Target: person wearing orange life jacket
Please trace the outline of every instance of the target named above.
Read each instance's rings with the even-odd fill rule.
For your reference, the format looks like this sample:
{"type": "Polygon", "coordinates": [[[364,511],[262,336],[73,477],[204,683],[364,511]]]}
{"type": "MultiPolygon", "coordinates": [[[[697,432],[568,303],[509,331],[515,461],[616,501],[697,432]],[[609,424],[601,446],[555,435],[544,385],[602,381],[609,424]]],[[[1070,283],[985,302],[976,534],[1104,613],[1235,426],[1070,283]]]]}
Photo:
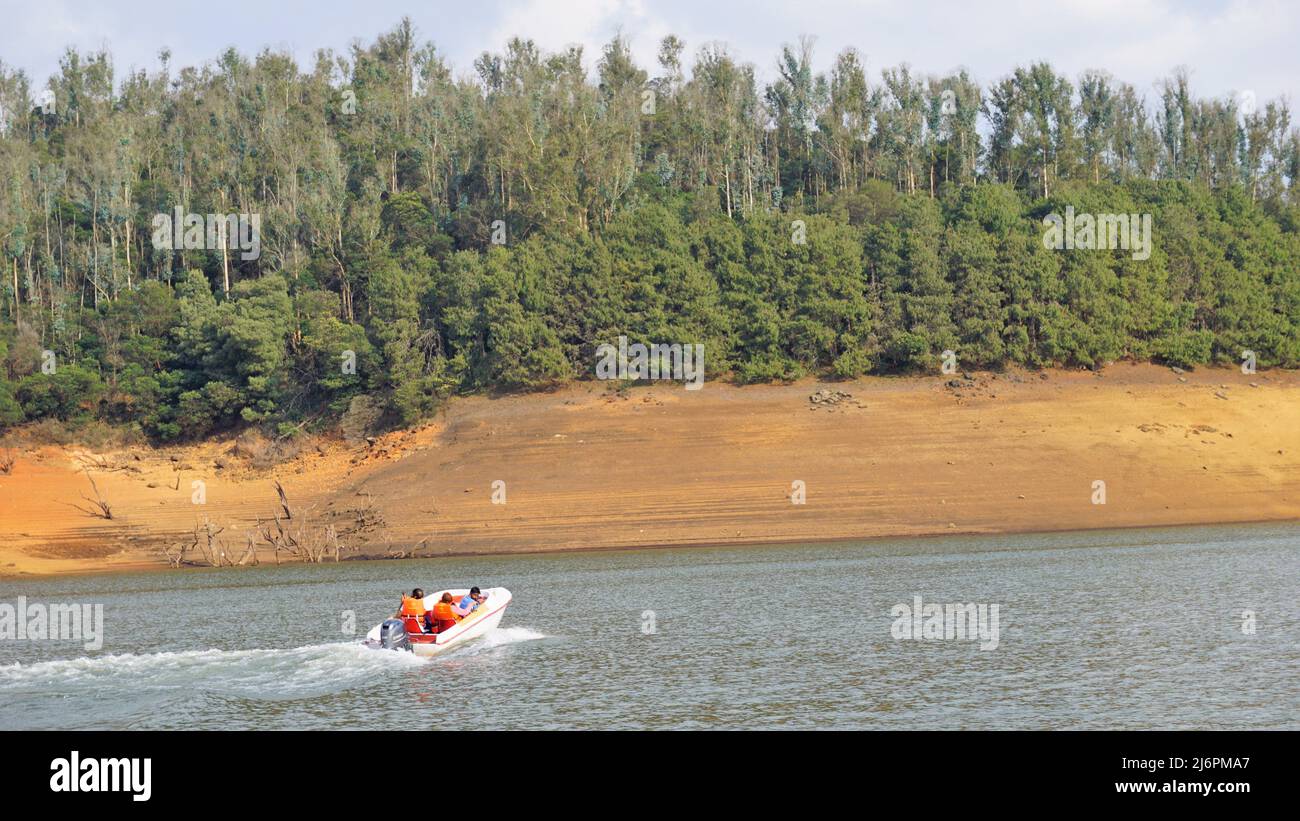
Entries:
{"type": "Polygon", "coordinates": [[[430,622],[435,626],[435,632],[442,632],[456,625],[458,619],[452,608],[453,599],[450,593],[444,593],[438,602],[434,604],[429,616],[430,622]]]}
{"type": "Polygon", "coordinates": [[[425,622],[427,613],[424,603],[424,593],[422,589],[416,587],[410,596],[403,595],[400,608],[394,617],[399,619],[414,618],[420,623],[425,622]]]}

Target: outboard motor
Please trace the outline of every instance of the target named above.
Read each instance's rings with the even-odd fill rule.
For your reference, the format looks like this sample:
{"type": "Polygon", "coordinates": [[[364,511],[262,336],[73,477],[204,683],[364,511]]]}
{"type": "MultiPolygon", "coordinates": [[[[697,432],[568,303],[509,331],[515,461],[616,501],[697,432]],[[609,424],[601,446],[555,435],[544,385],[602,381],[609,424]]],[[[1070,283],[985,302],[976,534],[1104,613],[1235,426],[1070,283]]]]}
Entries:
{"type": "Polygon", "coordinates": [[[387,619],[380,625],[380,646],[385,649],[411,651],[411,643],[403,621],[398,619],[387,619]]]}

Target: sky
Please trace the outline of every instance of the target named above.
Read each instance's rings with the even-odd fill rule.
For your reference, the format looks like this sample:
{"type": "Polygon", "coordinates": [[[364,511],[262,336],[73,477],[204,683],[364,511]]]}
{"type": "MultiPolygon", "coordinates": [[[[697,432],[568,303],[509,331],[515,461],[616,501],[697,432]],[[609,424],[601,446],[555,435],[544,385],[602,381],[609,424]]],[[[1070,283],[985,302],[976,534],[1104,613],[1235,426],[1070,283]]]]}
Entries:
{"type": "Polygon", "coordinates": [[[964,67],[985,87],[1021,65],[1045,59],[1072,79],[1085,69],[1103,68],[1153,99],[1155,83],[1178,66],[1188,67],[1196,94],[1223,98],[1252,92],[1260,101],[1284,95],[1293,102],[1300,87],[1300,2],[1293,0],[969,0],[954,3],[937,0],[585,0],[309,0],[129,0],[0,0],[0,62],[26,71],[38,88],[54,72],[66,47],[111,50],[119,78],[132,68],[156,69],[161,48],[171,49],[173,69],[208,62],[232,45],[249,56],[267,47],[289,50],[303,67],[310,67],[315,50],[325,46],[343,53],[357,38],[367,43],[409,15],[422,41],[432,41],[459,75],[470,75],[474,58],[484,51],[500,51],[511,36],[529,37],[547,51],[581,43],[589,68],[593,68],[604,44],[621,32],[644,68],[655,74],[658,41],[671,32],[686,41],[688,58],[706,43],[723,42],[740,61],[753,63],[762,82],[774,78],[780,46],[807,34],[815,38],[815,67],[825,71],[844,47],[857,47],[874,79],[882,68],[905,62],[924,74],[942,74],[964,67]]]}

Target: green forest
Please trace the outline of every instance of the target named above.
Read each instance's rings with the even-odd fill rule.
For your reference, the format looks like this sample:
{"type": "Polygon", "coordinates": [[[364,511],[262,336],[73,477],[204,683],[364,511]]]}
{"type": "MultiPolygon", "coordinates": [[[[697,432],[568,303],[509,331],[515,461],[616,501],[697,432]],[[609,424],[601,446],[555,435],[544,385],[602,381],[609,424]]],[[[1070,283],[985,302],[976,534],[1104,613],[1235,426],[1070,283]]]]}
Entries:
{"type": "Polygon", "coordinates": [[[117,75],[110,53],[68,50],[47,86],[36,88],[24,72],[0,62],[0,248],[0,428],[41,420],[123,426],[155,442],[186,440],[253,425],[280,436],[343,424],[367,429],[416,423],[460,392],[539,390],[594,376],[595,348],[625,334],[632,342],[703,343],[708,377],[746,382],[936,371],[941,351],[955,350],[962,368],[1095,367],[1126,358],[1182,365],[1238,362],[1248,349],[1265,368],[1300,364],[1300,139],[1284,102],[1199,98],[1178,69],[1146,94],[1101,70],[1067,78],[1045,62],[1016,68],[984,88],[965,73],[926,76],[905,65],[869,71],[866,56],[848,49],[817,73],[812,40],[789,43],[762,72],[714,44],[693,50],[673,36],[663,39],[656,66],[638,66],[621,38],[590,60],[578,48],[551,54],[520,38],[466,66],[451,66],[405,20],[369,44],[316,53],[307,67],[277,49],[250,57],[231,50],[198,67],[174,67],[164,50],[155,69],[117,75]],[[1078,212],[1152,215],[1152,255],[1045,248],[1045,215],[1078,212]],[[258,214],[261,253],[247,260],[236,250],[157,247],[154,218],[178,208],[189,214],[258,214]]]}

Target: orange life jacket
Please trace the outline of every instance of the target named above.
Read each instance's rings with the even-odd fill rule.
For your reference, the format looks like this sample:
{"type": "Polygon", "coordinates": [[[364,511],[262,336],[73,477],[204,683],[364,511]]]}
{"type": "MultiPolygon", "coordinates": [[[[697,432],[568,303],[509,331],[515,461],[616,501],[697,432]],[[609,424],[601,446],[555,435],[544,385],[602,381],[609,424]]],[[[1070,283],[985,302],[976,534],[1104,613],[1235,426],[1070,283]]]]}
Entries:
{"type": "Polygon", "coordinates": [[[448,621],[455,622],[456,617],[449,603],[440,601],[434,604],[432,612],[432,616],[434,620],[442,622],[448,621]]]}
{"type": "Polygon", "coordinates": [[[423,616],[426,611],[422,599],[418,599],[403,595],[400,613],[401,616],[423,616]]]}

